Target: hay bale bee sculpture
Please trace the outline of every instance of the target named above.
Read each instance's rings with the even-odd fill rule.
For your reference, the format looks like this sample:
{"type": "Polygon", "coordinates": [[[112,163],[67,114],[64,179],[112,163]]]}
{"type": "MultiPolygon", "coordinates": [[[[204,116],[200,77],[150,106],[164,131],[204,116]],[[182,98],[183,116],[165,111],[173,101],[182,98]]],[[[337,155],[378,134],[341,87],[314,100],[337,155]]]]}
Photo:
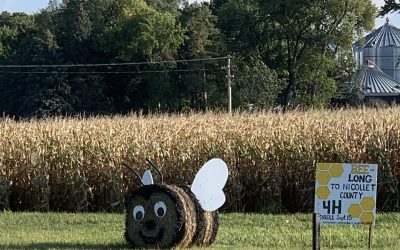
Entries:
{"type": "Polygon", "coordinates": [[[125,237],[130,246],[134,248],[165,248],[199,246],[208,246],[215,240],[218,228],[218,216],[216,210],[224,204],[225,200],[225,196],[222,190],[228,178],[228,168],[224,161],[220,159],[212,159],[205,164],[198,172],[191,186],[179,186],[163,184],[161,173],[157,170],[161,176],[161,184],[155,184],[149,170],[146,171],[141,179],[142,183],[141,187],[128,194],[125,205],[126,207],[126,226],[125,237]]]}

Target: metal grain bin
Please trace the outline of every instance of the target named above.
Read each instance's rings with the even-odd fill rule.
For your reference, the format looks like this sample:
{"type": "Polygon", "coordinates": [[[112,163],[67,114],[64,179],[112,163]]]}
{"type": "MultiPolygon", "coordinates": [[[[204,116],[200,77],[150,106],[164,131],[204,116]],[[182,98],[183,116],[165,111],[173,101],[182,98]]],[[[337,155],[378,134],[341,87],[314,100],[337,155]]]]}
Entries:
{"type": "Polygon", "coordinates": [[[355,87],[360,89],[365,97],[400,97],[400,83],[395,81],[385,73],[370,60],[366,65],[362,66],[357,75],[357,78],[354,84],[349,91],[353,91],[355,87]]]}
{"type": "Polygon", "coordinates": [[[388,18],[386,24],[369,34],[363,39],[353,44],[357,66],[365,65],[367,61],[371,61],[375,63],[384,73],[397,82],[400,82],[400,29],[390,24],[388,18]]]}

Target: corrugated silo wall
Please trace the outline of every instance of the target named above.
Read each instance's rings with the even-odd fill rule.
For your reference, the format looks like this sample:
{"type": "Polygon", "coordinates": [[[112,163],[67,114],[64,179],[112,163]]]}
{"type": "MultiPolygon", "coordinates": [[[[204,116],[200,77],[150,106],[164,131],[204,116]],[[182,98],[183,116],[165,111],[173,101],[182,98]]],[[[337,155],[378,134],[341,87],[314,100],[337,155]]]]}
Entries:
{"type": "Polygon", "coordinates": [[[395,80],[400,83],[400,62],[397,66],[398,59],[400,55],[400,47],[382,47],[380,48],[364,48],[364,57],[363,59],[365,64],[367,60],[371,60],[386,74],[395,80]]]}
{"type": "Polygon", "coordinates": [[[399,83],[400,83],[400,47],[395,47],[394,50],[394,75],[395,75],[394,79],[399,83]]]}
{"type": "Polygon", "coordinates": [[[381,69],[381,70],[389,76],[394,79],[395,77],[394,71],[395,67],[394,60],[394,47],[384,47],[380,48],[377,48],[377,64],[381,69]]]}
{"type": "Polygon", "coordinates": [[[362,66],[363,65],[364,65],[363,53],[363,49],[359,47],[355,47],[354,50],[354,54],[356,63],[356,67],[358,68],[362,66]]]}
{"type": "Polygon", "coordinates": [[[369,48],[364,48],[364,56],[363,61],[364,59],[364,63],[365,65],[367,60],[373,61],[376,65],[377,63],[377,59],[376,55],[377,49],[372,47],[367,47],[369,48]]]}

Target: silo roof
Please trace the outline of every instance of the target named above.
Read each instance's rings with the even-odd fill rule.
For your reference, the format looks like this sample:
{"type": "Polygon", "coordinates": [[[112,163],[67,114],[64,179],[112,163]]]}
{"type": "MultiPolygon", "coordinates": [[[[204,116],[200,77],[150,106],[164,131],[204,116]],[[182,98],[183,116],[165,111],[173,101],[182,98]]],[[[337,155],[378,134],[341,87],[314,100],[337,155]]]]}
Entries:
{"type": "Polygon", "coordinates": [[[375,35],[370,38],[366,43],[364,47],[389,47],[393,46],[396,47],[400,47],[400,29],[399,29],[394,26],[387,23],[374,32],[375,35]]]}
{"type": "MultiPolygon", "coordinates": [[[[365,43],[364,48],[369,48],[390,47],[400,47],[400,29],[392,25],[391,25],[388,20],[385,24],[371,33],[367,35],[364,39],[365,43]]],[[[356,47],[360,47],[362,43],[359,41],[354,44],[356,47]]]]}
{"type": "Polygon", "coordinates": [[[400,83],[396,82],[396,81],[386,74],[378,67],[373,63],[369,62],[365,67],[359,79],[362,81],[363,92],[365,96],[400,96],[400,83]]]}

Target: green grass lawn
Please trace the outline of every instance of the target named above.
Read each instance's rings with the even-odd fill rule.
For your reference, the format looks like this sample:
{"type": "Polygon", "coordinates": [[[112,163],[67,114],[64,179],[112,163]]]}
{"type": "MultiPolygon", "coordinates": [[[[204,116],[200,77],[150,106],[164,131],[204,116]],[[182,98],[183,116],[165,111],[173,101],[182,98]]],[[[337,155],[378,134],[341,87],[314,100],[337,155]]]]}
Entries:
{"type": "MultiPolygon", "coordinates": [[[[124,228],[124,215],[118,214],[92,214],[44,213],[16,213],[6,212],[0,214],[0,249],[127,249],[123,236],[124,228]]],[[[220,219],[220,230],[216,241],[211,249],[266,249],[270,248],[287,249],[312,248],[311,214],[281,215],[243,214],[221,214],[220,219]]],[[[366,249],[368,242],[368,226],[321,226],[321,233],[322,248],[353,248],[366,249]]],[[[400,249],[399,231],[400,223],[400,214],[379,214],[374,231],[374,249],[400,249]]]]}

